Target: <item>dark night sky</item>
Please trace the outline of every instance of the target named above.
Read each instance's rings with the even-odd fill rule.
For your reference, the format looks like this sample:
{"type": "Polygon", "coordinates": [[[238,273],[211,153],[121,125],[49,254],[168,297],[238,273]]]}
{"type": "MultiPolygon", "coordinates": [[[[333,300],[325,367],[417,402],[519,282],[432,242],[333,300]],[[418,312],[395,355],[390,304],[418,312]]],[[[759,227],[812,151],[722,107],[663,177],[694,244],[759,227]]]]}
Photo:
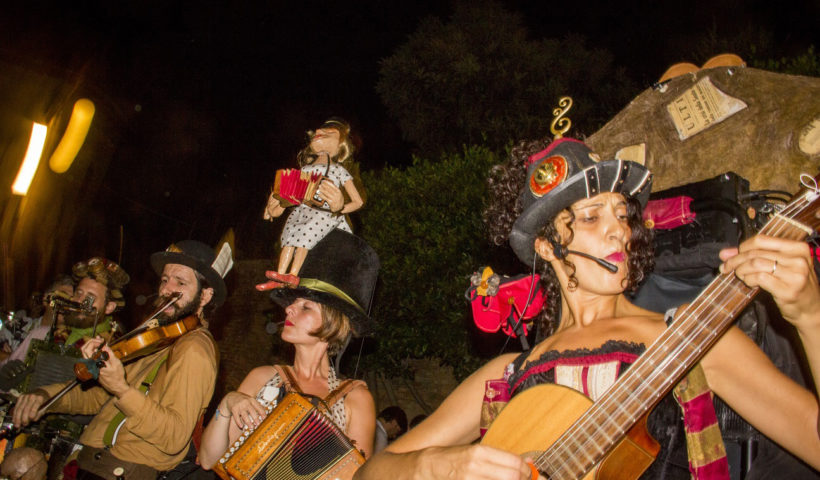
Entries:
{"type": "MultiPolygon", "coordinates": [[[[390,55],[427,15],[449,16],[450,2],[423,0],[408,2],[369,0],[354,2],[238,2],[122,1],[45,2],[36,0],[0,6],[0,59],[15,60],[60,74],[93,64],[95,78],[86,78],[99,92],[127,110],[129,120],[120,134],[99,199],[107,209],[94,215],[107,237],[119,236],[117,225],[126,224],[126,250],[141,258],[173,240],[193,236],[213,243],[231,224],[239,229],[239,256],[272,256],[273,227],[258,219],[275,169],[287,166],[304,140],[304,132],[332,114],[348,118],[361,134],[365,146],[357,157],[364,169],[409,163],[411,145],[406,144],[374,91],[380,59],[390,55]]],[[[507,0],[507,8],[522,13],[533,38],[562,37],[573,32],[587,36],[589,45],[608,49],[642,86],[651,84],[672,62],[705,60],[691,57],[706,38],[735,37],[745,32],[767,29],[785,54],[816,44],[820,3],[815,0],[788,2],[726,0],[679,2],[531,2],[507,0]]],[[[74,240],[79,257],[95,239],[74,240]]]]}

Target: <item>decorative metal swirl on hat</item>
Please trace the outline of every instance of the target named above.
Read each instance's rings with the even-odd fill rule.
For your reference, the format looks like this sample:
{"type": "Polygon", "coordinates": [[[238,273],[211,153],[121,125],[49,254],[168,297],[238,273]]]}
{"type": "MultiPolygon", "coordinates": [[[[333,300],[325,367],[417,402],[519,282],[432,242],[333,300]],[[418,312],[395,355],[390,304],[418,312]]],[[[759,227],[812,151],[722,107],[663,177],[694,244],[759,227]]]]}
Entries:
{"type": "Polygon", "coordinates": [[[553,111],[554,118],[550,126],[550,130],[556,140],[562,138],[565,133],[571,128],[571,121],[567,118],[565,116],[572,107],[573,103],[572,97],[566,96],[559,98],[559,107],[556,107],[553,111]]]}

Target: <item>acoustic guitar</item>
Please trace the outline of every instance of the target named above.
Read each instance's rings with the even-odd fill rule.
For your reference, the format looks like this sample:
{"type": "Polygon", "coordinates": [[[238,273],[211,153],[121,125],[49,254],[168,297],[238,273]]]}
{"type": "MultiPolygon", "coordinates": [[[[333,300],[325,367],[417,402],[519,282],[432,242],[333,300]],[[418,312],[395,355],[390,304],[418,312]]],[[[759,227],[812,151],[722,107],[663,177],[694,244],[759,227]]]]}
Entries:
{"type": "MultiPolygon", "coordinates": [[[[597,402],[570,388],[554,385],[540,385],[528,389],[513,398],[490,426],[481,443],[532,458],[535,468],[549,479],[591,479],[600,478],[635,479],[650,466],[659,449],[657,442],[646,432],[646,418],[649,412],[687,373],[728,329],[737,315],[749,304],[759,289],[747,287],[732,273],[718,275],[693,302],[678,312],[674,321],[639,358],[597,402]]],[[[817,186],[820,175],[814,178],[804,174],[802,179],[805,186],[784,209],[772,216],[759,233],[775,237],[802,241],[813,234],[820,224],[820,190],[817,186]]]]}

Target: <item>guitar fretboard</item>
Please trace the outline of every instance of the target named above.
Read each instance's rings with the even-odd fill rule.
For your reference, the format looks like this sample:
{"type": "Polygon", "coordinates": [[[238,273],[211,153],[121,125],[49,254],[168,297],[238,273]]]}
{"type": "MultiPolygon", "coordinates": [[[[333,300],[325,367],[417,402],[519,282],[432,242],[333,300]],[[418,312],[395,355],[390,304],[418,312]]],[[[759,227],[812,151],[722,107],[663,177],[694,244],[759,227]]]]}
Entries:
{"type": "MultiPolygon", "coordinates": [[[[717,276],[692,303],[678,312],[674,321],[616,383],[546,451],[535,460],[535,465],[552,479],[580,479],[604,458],[638,420],[674,387],[728,329],[736,317],[751,301],[759,290],[745,285],[732,273],[717,276]]],[[[775,237],[803,241],[820,223],[820,211],[817,204],[819,195],[816,188],[802,190],[790,204],[777,214],[761,229],[760,233],[775,237]]]]}

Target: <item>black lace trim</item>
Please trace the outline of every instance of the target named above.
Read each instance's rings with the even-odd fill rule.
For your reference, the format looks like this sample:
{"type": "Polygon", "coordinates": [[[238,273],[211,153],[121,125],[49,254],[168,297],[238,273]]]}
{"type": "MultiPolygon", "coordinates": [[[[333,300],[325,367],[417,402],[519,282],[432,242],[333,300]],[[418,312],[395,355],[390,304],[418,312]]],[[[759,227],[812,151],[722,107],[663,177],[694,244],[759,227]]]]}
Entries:
{"type": "MultiPolygon", "coordinates": [[[[524,352],[513,361],[514,371],[508,381],[511,387],[532,368],[542,364],[565,358],[579,358],[619,352],[641,355],[646,349],[645,344],[619,340],[609,340],[599,347],[591,349],[585,348],[569,350],[551,350],[544,353],[536,360],[525,362],[529,352],[524,352]]],[[[520,385],[518,391],[512,392],[513,395],[534,385],[549,383],[554,383],[554,370],[531,375],[520,385]]],[[[621,373],[625,372],[630,365],[625,364],[621,373]]]]}
{"type": "MultiPolygon", "coordinates": [[[[622,352],[640,355],[646,350],[645,344],[621,340],[608,340],[602,346],[592,349],[584,348],[569,350],[550,350],[541,355],[537,360],[527,363],[527,368],[560,358],[575,358],[605,354],[610,353],[622,352]]],[[[526,359],[526,354],[522,354],[515,360],[526,359]]]]}

